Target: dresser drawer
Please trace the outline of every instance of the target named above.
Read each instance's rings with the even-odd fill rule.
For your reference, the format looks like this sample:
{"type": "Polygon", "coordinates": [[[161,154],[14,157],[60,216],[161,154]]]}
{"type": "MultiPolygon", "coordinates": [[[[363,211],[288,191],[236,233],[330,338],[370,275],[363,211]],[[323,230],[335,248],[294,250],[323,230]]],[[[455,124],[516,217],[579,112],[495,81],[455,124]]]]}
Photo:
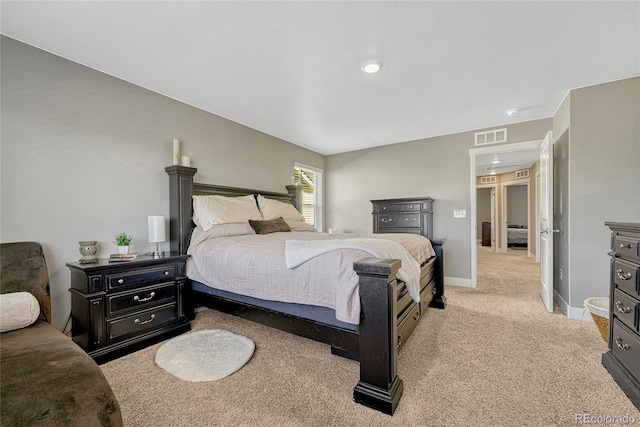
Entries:
{"type": "Polygon", "coordinates": [[[613,269],[613,280],[616,286],[633,296],[640,299],[639,292],[639,283],[640,275],[639,273],[640,267],[636,264],[615,258],[613,269]]]}
{"type": "Polygon", "coordinates": [[[420,228],[422,225],[421,219],[422,217],[420,213],[408,213],[404,214],[401,213],[397,214],[382,214],[378,216],[378,229],[394,228],[398,229],[409,228],[420,228]]]}
{"type": "Polygon", "coordinates": [[[171,280],[175,279],[176,275],[176,264],[166,264],[161,266],[131,271],[123,273],[107,275],[106,277],[108,290],[123,288],[143,283],[147,283],[151,284],[157,282],[171,280]]]}
{"type": "Polygon", "coordinates": [[[631,297],[618,289],[616,289],[614,293],[613,308],[613,312],[617,318],[630,328],[634,330],[638,330],[638,320],[637,313],[640,302],[634,298],[631,297]]]}
{"type": "Polygon", "coordinates": [[[177,319],[177,307],[175,303],[162,306],[152,309],[134,313],[128,316],[107,321],[107,333],[110,340],[112,340],[154,329],[166,323],[173,322],[177,319]]]}
{"type": "Polygon", "coordinates": [[[410,211],[420,212],[421,208],[421,203],[406,203],[402,204],[398,203],[391,203],[389,204],[381,204],[378,206],[379,212],[412,212],[410,211]]]}
{"type": "Polygon", "coordinates": [[[613,330],[613,341],[611,344],[612,352],[623,365],[631,372],[640,372],[640,337],[634,333],[621,323],[618,319],[614,319],[613,330]]]}
{"type": "Polygon", "coordinates": [[[140,288],[129,291],[107,296],[107,316],[116,315],[134,309],[141,310],[161,304],[175,301],[175,282],[170,282],[148,287],[140,288]]]}
{"type": "Polygon", "coordinates": [[[635,238],[633,237],[616,235],[614,238],[613,247],[612,249],[619,254],[625,256],[629,256],[633,257],[640,258],[640,238],[635,238]]]}

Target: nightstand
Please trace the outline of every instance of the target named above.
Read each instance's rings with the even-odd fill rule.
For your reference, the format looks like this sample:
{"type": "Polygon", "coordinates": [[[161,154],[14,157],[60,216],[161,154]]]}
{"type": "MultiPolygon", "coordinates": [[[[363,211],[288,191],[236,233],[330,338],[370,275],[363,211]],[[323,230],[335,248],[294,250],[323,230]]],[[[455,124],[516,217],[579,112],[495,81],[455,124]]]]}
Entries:
{"type": "Polygon", "coordinates": [[[190,330],[190,325],[185,309],[186,260],[189,255],[171,255],[158,258],[140,255],[134,261],[116,262],[101,260],[95,264],[66,263],[71,273],[72,317],[72,339],[99,363],[107,361],[147,346],[161,340],[190,330]]]}

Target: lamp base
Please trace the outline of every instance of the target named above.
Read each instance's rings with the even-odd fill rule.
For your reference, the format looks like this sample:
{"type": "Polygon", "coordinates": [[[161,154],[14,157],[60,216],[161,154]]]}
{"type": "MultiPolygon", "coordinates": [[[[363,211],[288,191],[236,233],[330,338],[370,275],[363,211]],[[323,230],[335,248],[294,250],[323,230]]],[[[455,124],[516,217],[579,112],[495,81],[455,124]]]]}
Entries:
{"type": "Polygon", "coordinates": [[[156,247],[155,251],[151,253],[151,256],[154,258],[160,258],[164,256],[164,252],[160,252],[159,249],[159,244],[160,243],[156,242],[156,247]]]}

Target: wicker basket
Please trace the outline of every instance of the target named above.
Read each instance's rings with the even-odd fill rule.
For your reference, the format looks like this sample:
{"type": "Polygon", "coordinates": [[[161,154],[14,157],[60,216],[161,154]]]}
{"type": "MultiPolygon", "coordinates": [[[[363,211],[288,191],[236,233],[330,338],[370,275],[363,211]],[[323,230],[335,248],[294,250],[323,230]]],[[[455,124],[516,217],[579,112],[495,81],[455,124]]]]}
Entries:
{"type": "Polygon", "coordinates": [[[609,333],[609,298],[605,297],[593,297],[585,300],[584,303],[585,308],[589,311],[604,341],[608,343],[609,333]]]}

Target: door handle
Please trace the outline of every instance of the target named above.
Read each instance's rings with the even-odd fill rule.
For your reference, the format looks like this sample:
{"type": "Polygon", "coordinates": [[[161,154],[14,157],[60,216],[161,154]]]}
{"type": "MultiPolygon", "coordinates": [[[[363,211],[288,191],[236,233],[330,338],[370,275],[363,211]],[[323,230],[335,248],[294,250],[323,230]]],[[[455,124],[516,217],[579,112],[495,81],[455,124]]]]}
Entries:
{"type": "Polygon", "coordinates": [[[550,229],[544,229],[540,231],[541,235],[543,233],[549,234],[550,233],[560,233],[560,230],[558,229],[554,229],[548,228],[550,229]]]}

